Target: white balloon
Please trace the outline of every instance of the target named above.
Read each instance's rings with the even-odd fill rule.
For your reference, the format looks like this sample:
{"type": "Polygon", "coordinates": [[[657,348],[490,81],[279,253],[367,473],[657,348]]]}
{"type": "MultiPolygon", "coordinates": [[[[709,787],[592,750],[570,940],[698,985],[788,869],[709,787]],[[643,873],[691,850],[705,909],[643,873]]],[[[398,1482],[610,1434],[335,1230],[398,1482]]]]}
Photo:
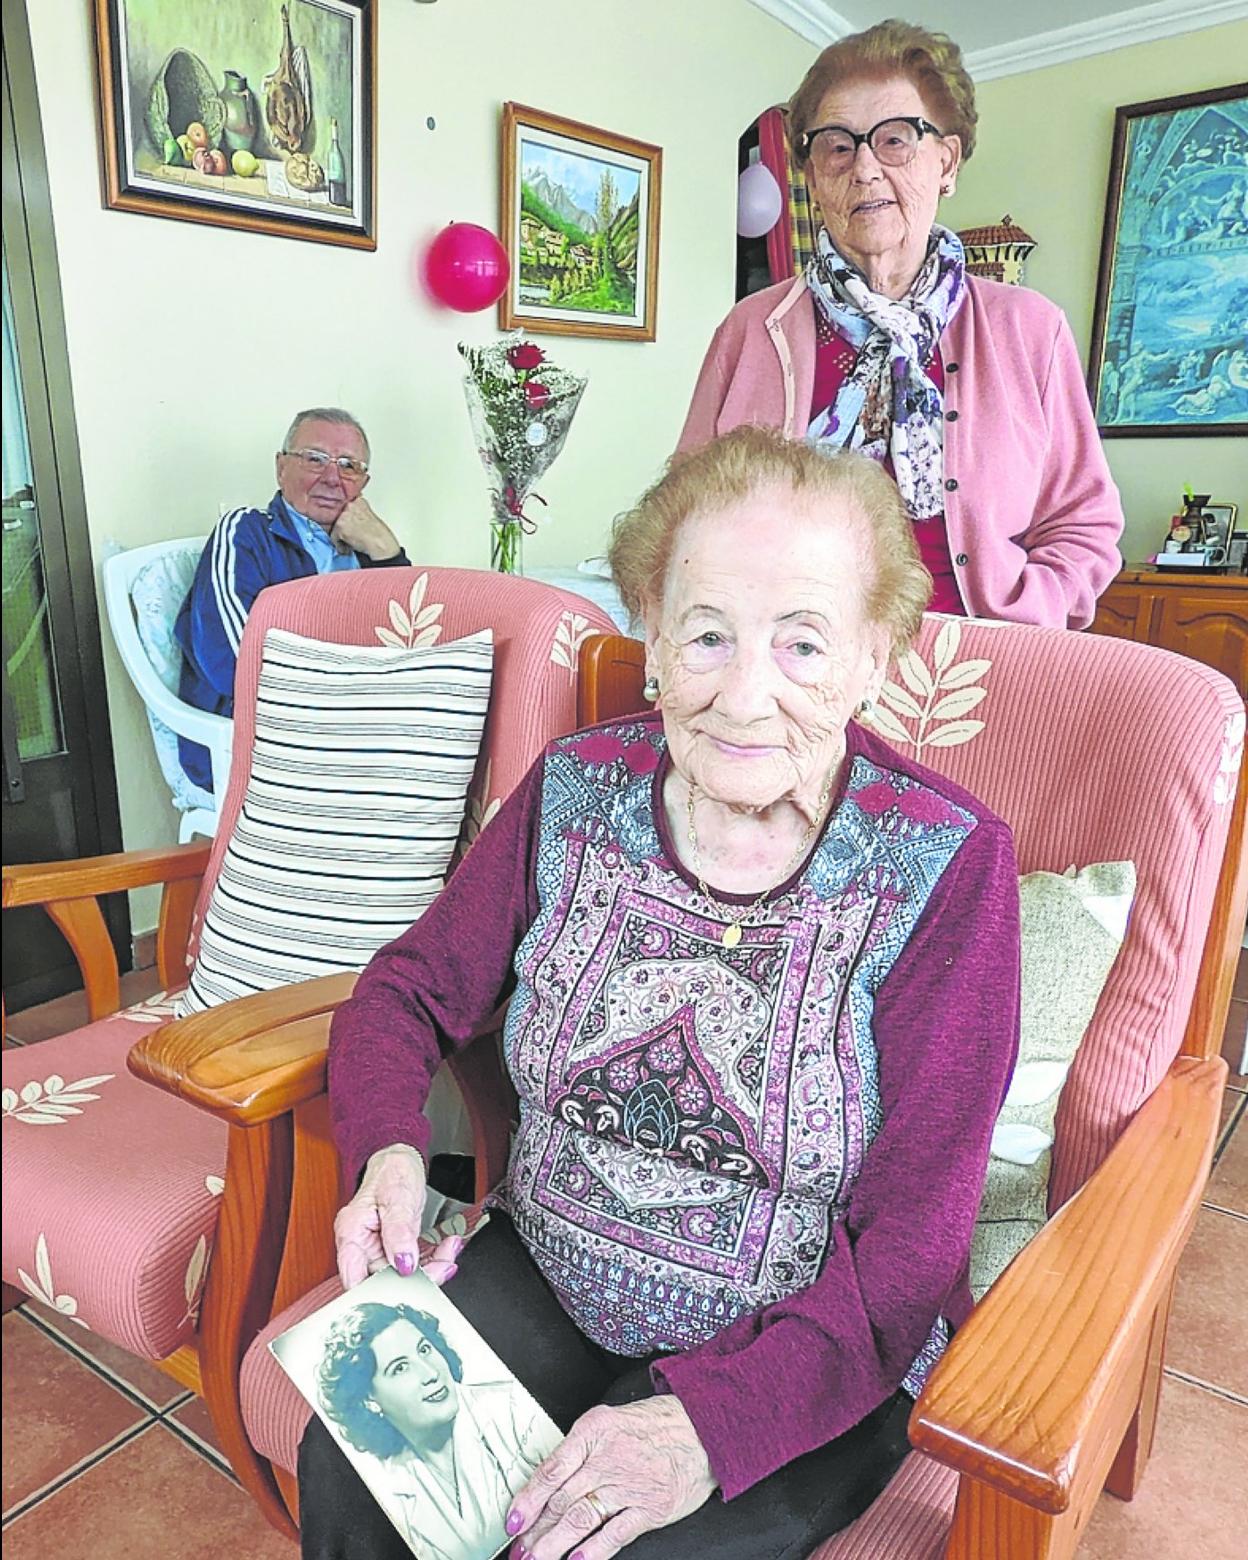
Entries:
{"type": "Polygon", "coordinates": [[[754,163],[742,171],[738,183],[737,233],[744,238],[761,238],[774,227],[781,214],[783,199],[780,187],[770,170],[761,163],[754,163]]]}

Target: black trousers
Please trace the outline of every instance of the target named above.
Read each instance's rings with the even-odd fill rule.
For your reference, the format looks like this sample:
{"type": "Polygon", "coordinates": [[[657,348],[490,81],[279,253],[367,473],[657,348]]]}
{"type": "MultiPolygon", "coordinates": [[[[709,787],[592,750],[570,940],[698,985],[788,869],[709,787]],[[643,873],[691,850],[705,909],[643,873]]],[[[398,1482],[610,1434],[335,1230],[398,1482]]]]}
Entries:
{"type": "MultiPolygon", "coordinates": [[[[822,1448],[795,1459],[728,1503],[716,1494],[686,1519],[643,1536],[621,1553],[633,1560],[804,1560],[820,1541],[846,1526],[877,1498],[908,1452],[906,1427],[912,1400],[899,1392],[848,1432],[822,1448]]],[[[495,1211],[486,1227],[466,1243],[446,1293],[564,1432],[592,1405],[632,1403],[653,1395],[647,1362],[611,1354],[584,1337],[570,1320],[523,1247],[508,1217],[495,1211]]],[[[319,1419],[312,1419],[301,1443],[298,1469],[303,1560],[411,1560],[409,1550],[319,1419]]],[[[786,1405],[778,1401],[772,1411],[775,1424],[783,1423],[786,1405]]]]}

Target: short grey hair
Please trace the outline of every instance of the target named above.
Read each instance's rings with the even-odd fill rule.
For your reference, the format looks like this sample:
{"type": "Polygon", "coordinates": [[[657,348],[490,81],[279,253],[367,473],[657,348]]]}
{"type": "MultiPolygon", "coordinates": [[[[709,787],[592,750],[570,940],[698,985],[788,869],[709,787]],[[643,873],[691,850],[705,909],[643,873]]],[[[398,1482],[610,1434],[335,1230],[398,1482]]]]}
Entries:
{"type": "Polygon", "coordinates": [[[298,412],[289,426],[282,444],[282,453],[289,452],[302,424],[311,420],[315,420],[354,428],[359,434],[365,446],[365,460],[372,458],[368,437],[362,425],[355,416],[343,409],[330,407],[314,407],[298,412]]]}

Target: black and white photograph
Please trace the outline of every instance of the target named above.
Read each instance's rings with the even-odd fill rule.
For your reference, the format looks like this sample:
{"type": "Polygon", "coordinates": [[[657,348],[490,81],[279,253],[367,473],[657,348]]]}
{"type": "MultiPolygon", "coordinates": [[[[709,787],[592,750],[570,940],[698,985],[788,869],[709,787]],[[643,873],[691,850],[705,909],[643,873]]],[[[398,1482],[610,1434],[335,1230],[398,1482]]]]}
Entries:
{"type": "Polygon", "coordinates": [[[489,1560],[509,1544],[504,1524],[511,1500],[563,1438],[562,1433],[437,1286],[420,1272],[404,1277],[390,1270],[379,1272],[292,1328],[270,1345],[276,1358],[333,1434],[357,1471],[419,1560],[489,1560]]]}

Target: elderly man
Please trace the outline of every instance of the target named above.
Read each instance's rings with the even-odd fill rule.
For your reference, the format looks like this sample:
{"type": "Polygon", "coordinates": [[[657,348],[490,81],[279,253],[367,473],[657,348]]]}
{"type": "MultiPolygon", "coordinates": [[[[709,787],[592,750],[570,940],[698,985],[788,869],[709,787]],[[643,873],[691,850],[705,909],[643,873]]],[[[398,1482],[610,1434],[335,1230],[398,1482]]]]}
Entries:
{"type": "MultiPolygon", "coordinates": [[[[269,585],[339,570],[405,565],[409,562],[394,534],[362,496],[369,479],[369,444],[361,424],[345,410],[317,407],[297,413],[275,458],[278,490],[266,509],[238,508],[223,517],[211,534],[174,628],[185,659],[179,692],[183,701],[215,713],[232,715],[235,669],[244,624],[257,595],[269,585]]],[[[178,752],[187,777],[208,792],[213,788],[210,761],[205,747],[181,738],[178,752]]]]}

